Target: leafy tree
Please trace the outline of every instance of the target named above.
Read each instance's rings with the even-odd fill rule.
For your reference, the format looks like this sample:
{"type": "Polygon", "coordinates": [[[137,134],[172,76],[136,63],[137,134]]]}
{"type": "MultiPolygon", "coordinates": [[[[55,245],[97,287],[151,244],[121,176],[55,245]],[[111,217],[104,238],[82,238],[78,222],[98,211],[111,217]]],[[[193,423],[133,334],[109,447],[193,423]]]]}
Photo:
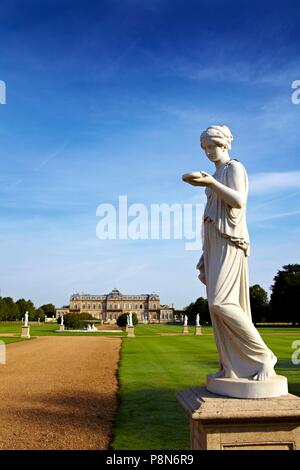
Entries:
{"type": "MultiPolygon", "coordinates": [[[[122,313],[117,319],[117,325],[120,327],[125,327],[127,323],[127,315],[126,313],[122,313]]],[[[138,323],[138,319],[136,314],[134,312],[132,315],[132,322],[134,326],[138,323]]]]}
{"type": "Polygon", "coordinates": [[[199,297],[196,301],[189,304],[184,310],[183,314],[187,314],[189,323],[193,323],[195,322],[197,313],[199,313],[200,317],[200,323],[203,324],[207,323],[211,323],[208,304],[207,299],[202,298],[204,297],[199,297]]]}
{"type": "Polygon", "coordinates": [[[44,313],[44,317],[47,316],[47,317],[51,317],[56,314],[55,307],[54,305],[50,303],[51,304],[45,304],[39,307],[44,313]]]}
{"type": "Polygon", "coordinates": [[[42,323],[45,319],[45,314],[43,309],[39,308],[37,309],[36,309],[33,316],[33,320],[31,321],[38,321],[39,318],[42,323]]]}
{"type": "Polygon", "coordinates": [[[300,322],[299,308],[300,302],[300,264],[289,264],[284,266],[282,270],[279,270],[274,278],[274,283],[271,287],[272,291],[270,302],[272,319],[274,321],[287,322],[291,322],[295,325],[300,322]]]}
{"type": "MultiPolygon", "coordinates": [[[[64,316],[64,324],[67,329],[82,329],[86,324],[85,320],[94,320],[94,318],[91,314],[87,313],[69,313],[64,316]]],[[[56,322],[60,323],[60,318],[58,318],[56,322]]]]}
{"type": "Polygon", "coordinates": [[[259,322],[266,322],[269,318],[269,307],[268,294],[258,283],[250,287],[250,303],[251,307],[252,319],[253,323],[255,324],[259,322]]]}
{"type": "Polygon", "coordinates": [[[17,306],[11,297],[5,297],[0,299],[0,320],[3,321],[13,321],[19,319],[19,314],[20,316],[19,310],[17,306]]]}
{"type": "Polygon", "coordinates": [[[28,311],[28,316],[30,321],[34,321],[35,309],[35,307],[32,301],[30,300],[25,300],[24,298],[20,298],[22,299],[17,300],[16,305],[18,307],[19,313],[19,318],[17,319],[21,319],[24,318],[26,311],[28,311]]]}

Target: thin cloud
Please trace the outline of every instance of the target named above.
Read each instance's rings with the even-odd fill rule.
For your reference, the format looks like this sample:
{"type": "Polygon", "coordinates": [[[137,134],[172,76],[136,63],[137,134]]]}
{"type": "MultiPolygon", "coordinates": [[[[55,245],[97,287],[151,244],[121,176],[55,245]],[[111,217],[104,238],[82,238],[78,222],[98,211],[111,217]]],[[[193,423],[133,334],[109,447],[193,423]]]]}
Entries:
{"type": "Polygon", "coordinates": [[[289,191],[300,188],[300,171],[292,171],[290,172],[270,172],[260,173],[249,175],[250,189],[250,194],[255,195],[273,192],[280,190],[283,195],[285,191],[289,191]]]}

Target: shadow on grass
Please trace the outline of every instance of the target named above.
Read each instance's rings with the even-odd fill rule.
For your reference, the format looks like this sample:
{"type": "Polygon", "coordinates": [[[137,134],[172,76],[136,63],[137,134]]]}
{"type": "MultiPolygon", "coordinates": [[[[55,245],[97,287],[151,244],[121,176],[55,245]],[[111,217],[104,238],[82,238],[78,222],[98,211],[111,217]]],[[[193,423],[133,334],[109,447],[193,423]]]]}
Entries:
{"type": "MultiPolygon", "coordinates": [[[[114,437],[111,445],[111,449],[116,450],[186,450],[190,449],[189,444],[190,435],[189,428],[189,419],[182,407],[176,400],[176,393],[184,389],[182,387],[178,389],[156,388],[146,388],[130,392],[126,392],[126,399],[121,400],[114,430],[114,437]]],[[[300,383],[289,381],[289,393],[300,396],[300,383]]],[[[202,387],[203,383],[198,385],[202,387]]]]}
{"type": "Polygon", "coordinates": [[[187,416],[177,401],[175,395],[179,390],[175,389],[155,388],[145,388],[134,392],[126,393],[126,400],[121,400],[120,408],[118,412],[114,430],[114,437],[111,448],[115,450],[185,450],[189,449],[189,421],[187,416]]]}

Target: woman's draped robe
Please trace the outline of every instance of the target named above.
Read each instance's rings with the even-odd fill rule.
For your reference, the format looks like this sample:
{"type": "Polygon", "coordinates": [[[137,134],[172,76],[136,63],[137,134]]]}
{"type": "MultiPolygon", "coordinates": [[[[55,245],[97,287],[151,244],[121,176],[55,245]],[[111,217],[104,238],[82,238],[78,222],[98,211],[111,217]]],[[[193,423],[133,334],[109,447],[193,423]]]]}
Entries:
{"type": "Polygon", "coordinates": [[[261,371],[263,366],[268,372],[268,376],[275,375],[273,367],[277,359],[265,344],[252,322],[250,305],[248,272],[249,238],[246,222],[246,202],[248,191],[248,180],[246,171],[243,165],[237,160],[231,160],[217,168],[213,177],[223,184],[231,188],[243,193],[245,202],[242,208],[231,208],[210,188],[206,187],[207,202],[203,217],[202,231],[203,241],[203,253],[197,265],[200,272],[199,279],[206,284],[208,301],[215,339],[220,359],[221,371],[223,368],[226,377],[251,378],[261,371]]]}

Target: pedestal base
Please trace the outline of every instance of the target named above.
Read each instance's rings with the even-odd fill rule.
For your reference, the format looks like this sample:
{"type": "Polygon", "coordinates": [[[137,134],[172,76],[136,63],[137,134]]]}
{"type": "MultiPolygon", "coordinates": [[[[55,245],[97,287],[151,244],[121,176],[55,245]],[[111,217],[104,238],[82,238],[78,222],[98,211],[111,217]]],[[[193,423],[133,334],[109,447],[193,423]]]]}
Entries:
{"type": "Polygon", "coordinates": [[[195,387],[182,391],[175,396],[190,417],[190,444],[192,450],[300,450],[300,398],[290,394],[277,398],[255,399],[241,399],[222,397],[211,393],[203,387],[195,387]]]}
{"type": "Polygon", "coordinates": [[[277,375],[266,380],[260,381],[240,378],[236,379],[230,378],[212,378],[207,375],[207,390],[212,393],[224,396],[239,398],[269,398],[283,396],[288,394],[288,385],[286,377],[277,375]]]}
{"type": "Polygon", "coordinates": [[[188,326],[183,326],[182,334],[183,333],[184,334],[188,334],[189,330],[188,332],[188,326]]]}
{"type": "Polygon", "coordinates": [[[197,326],[196,324],[195,329],[195,335],[198,336],[198,335],[202,335],[202,331],[201,326],[197,326]]]}
{"type": "Polygon", "coordinates": [[[30,326],[22,326],[22,330],[21,337],[24,338],[30,338],[30,326]]]}
{"type": "Polygon", "coordinates": [[[126,336],[131,337],[135,337],[134,328],[135,327],[128,326],[128,330],[126,331],[128,331],[128,335],[126,336]]]}
{"type": "Polygon", "coordinates": [[[60,325],[59,327],[59,331],[64,331],[65,330],[65,326],[64,325],[60,325]]]}

